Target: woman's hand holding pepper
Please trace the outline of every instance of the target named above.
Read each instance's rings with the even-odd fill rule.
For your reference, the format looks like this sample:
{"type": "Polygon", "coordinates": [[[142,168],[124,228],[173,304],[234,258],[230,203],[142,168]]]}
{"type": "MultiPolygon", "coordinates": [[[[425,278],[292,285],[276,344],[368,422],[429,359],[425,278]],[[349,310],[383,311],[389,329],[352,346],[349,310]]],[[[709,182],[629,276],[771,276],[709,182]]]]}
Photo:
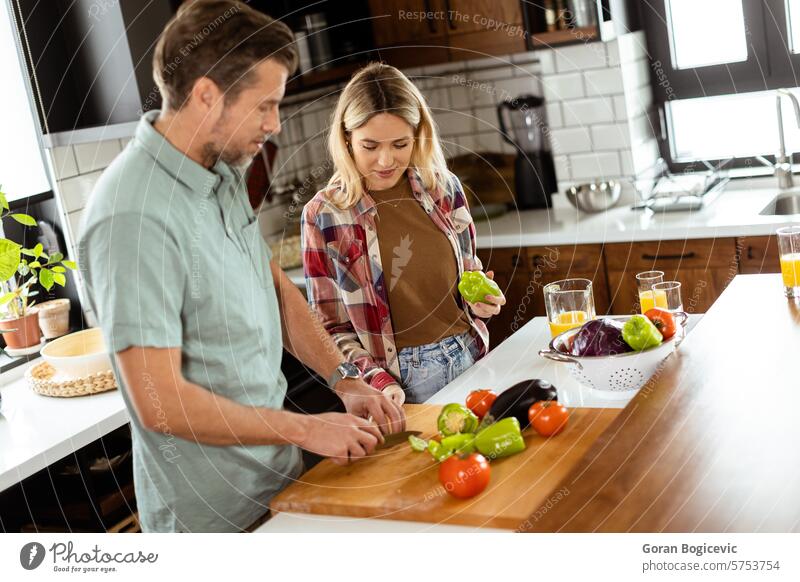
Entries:
{"type": "MultiPolygon", "coordinates": [[[[483,301],[474,303],[466,301],[474,315],[481,318],[487,318],[499,314],[501,308],[507,301],[502,293],[498,296],[490,295],[486,295],[483,301]]],[[[488,278],[494,280],[494,275],[493,271],[488,271],[485,273],[488,278]]]]}

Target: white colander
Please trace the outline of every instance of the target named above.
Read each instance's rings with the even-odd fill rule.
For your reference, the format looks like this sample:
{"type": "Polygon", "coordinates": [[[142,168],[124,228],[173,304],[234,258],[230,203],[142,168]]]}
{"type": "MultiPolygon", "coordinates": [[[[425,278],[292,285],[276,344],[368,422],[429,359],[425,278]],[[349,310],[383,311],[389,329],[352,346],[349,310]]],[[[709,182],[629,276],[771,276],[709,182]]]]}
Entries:
{"type": "Polygon", "coordinates": [[[583,385],[596,390],[615,392],[629,392],[641,389],[659,367],[663,360],[673,352],[685,333],[686,318],[684,314],[682,326],[674,336],[659,346],[644,351],[606,356],[573,356],[558,348],[564,346],[570,337],[578,332],[580,328],[566,331],[553,338],[547,349],[539,351],[540,356],[554,361],[568,364],[570,374],[583,385]]]}

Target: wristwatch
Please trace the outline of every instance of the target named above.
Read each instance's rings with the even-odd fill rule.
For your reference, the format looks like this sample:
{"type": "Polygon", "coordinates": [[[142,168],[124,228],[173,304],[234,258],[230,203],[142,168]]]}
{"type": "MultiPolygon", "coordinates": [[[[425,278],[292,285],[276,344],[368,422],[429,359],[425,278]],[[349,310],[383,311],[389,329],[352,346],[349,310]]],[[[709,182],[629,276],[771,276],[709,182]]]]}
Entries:
{"type": "Polygon", "coordinates": [[[358,368],[353,364],[348,362],[344,362],[337,367],[328,380],[328,385],[331,390],[335,390],[335,385],[341,380],[347,378],[359,378],[360,374],[358,368]]]}

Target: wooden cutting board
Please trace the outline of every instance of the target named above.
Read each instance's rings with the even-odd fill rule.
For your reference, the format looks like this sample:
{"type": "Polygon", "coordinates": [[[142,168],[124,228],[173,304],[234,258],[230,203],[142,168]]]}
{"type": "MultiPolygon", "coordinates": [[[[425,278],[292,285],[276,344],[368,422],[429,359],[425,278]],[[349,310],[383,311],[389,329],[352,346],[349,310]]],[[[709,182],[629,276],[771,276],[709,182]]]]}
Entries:
{"type": "MultiPolygon", "coordinates": [[[[470,500],[458,500],[448,495],[438,480],[438,465],[429,454],[413,452],[407,443],[377,451],[371,456],[343,467],[326,460],[317,465],[272,500],[270,506],[273,511],[390,519],[515,529],[537,511],[543,515],[570,494],[568,484],[557,491],[553,490],[578,462],[597,438],[620,413],[619,409],[577,409],[571,409],[568,427],[560,434],[547,440],[529,429],[524,432],[527,449],[515,456],[493,461],[490,485],[484,492],[470,500]]],[[[436,432],[436,420],[442,407],[437,405],[410,405],[405,405],[408,430],[422,430],[422,437],[431,438],[436,432]]]]}

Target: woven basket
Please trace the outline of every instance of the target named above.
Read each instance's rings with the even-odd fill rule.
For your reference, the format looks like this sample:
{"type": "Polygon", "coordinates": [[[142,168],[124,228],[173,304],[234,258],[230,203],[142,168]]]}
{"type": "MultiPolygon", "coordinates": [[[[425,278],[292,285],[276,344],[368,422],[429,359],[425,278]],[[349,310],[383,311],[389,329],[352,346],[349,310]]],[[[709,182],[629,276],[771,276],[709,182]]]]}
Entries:
{"type": "Polygon", "coordinates": [[[82,396],[109,391],[118,387],[112,370],[95,373],[84,377],[59,380],[56,374],[56,370],[46,361],[33,366],[26,371],[25,376],[31,388],[36,392],[42,395],[56,397],[73,397],[82,396]]]}

